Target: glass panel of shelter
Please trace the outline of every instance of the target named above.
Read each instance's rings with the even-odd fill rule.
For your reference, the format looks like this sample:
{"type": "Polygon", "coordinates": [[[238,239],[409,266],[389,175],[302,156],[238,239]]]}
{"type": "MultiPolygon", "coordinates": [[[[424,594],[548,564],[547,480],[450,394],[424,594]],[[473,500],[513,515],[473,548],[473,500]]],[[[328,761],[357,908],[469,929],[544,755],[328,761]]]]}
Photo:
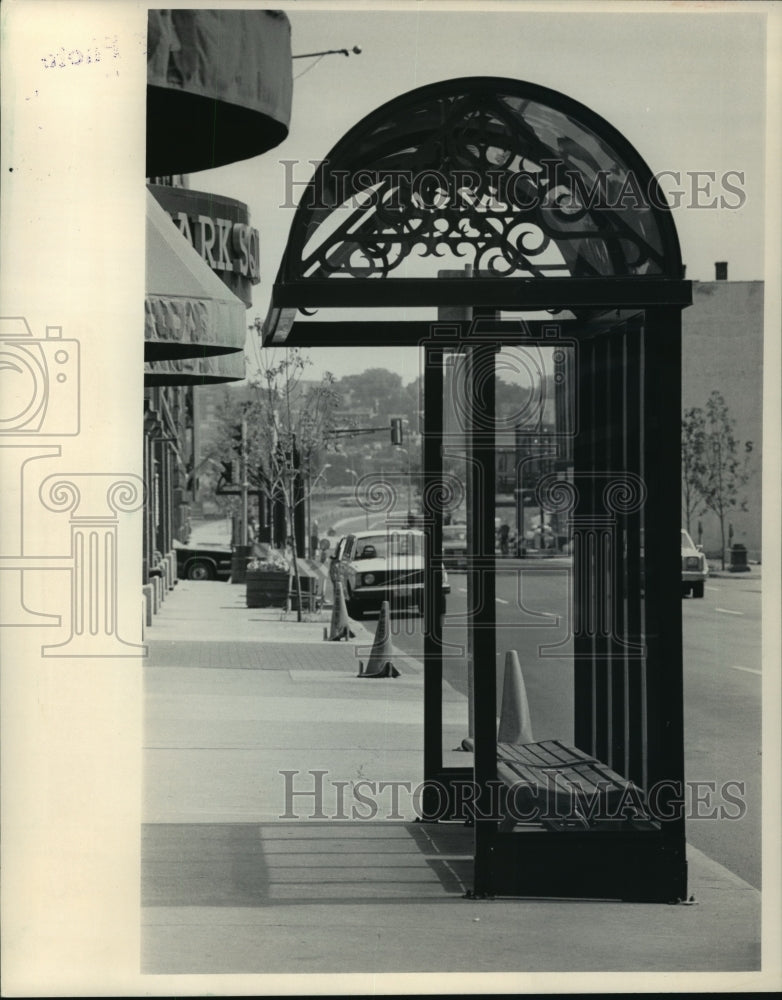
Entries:
{"type": "Polygon", "coordinates": [[[443,558],[449,577],[450,593],[443,622],[444,719],[442,748],[446,765],[463,765],[462,738],[475,736],[469,698],[472,688],[472,632],[482,588],[471,569],[494,575],[496,654],[497,715],[500,722],[515,714],[519,704],[503,704],[502,694],[508,654],[515,654],[522,669],[530,713],[538,722],[524,733],[530,741],[536,727],[544,737],[572,740],[573,733],[570,532],[565,513],[556,505],[557,483],[571,481],[573,425],[566,423],[573,410],[573,345],[530,344],[505,346],[494,358],[494,406],[491,414],[484,409],[477,419],[490,436],[494,455],[494,478],[487,486],[495,493],[492,531],[476,541],[473,525],[473,506],[486,500],[477,499],[470,488],[469,409],[467,402],[469,367],[466,350],[453,349],[443,352],[443,558]]]}
{"type": "Polygon", "coordinates": [[[646,777],[646,669],[644,639],[643,532],[643,445],[642,324],[639,318],[576,335],[573,323],[541,327],[542,336],[493,350],[492,372],[477,370],[470,359],[471,345],[442,350],[441,441],[441,541],[434,560],[443,559],[450,589],[435,645],[441,649],[441,751],[443,768],[464,768],[475,748],[474,671],[492,669],[476,648],[476,636],[492,629],[498,740],[525,743],[555,741],[577,746],[612,769],[644,785],[646,777]],[[477,494],[476,456],[471,453],[470,419],[476,422],[492,452],[492,477],[477,494]],[[492,494],[492,531],[475,532],[481,517],[474,507],[485,502],[492,494]],[[492,402],[473,417],[469,403],[471,378],[474,398],[492,402]]]}

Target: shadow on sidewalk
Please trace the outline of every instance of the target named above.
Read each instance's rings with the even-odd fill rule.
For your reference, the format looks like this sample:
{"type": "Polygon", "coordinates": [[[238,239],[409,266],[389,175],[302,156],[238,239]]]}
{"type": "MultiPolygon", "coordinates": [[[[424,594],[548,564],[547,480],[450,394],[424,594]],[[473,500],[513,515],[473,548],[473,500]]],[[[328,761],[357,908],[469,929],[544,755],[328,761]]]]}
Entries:
{"type": "Polygon", "coordinates": [[[423,824],[391,821],[375,822],[298,820],[293,822],[192,824],[149,824],[142,826],[142,907],[262,907],[268,905],[355,903],[409,903],[412,899],[449,900],[464,893],[472,881],[472,831],[460,824],[423,824]]]}

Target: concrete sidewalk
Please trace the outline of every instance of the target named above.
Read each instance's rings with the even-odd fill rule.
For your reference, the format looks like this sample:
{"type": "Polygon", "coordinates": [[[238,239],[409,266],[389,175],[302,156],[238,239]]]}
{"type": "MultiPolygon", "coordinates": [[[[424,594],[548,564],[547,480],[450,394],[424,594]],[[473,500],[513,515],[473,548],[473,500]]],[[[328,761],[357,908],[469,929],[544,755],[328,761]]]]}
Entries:
{"type": "MultiPolygon", "coordinates": [[[[564,900],[466,900],[462,895],[471,884],[472,830],[459,824],[416,824],[414,791],[421,779],[423,746],[422,667],[412,658],[394,658],[401,677],[374,681],[358,677],[358,659],[369,655],[375,623],[355,626],[356,638],[349,643],[323,641],[330,610],[301,623],[275,609],[246,609],[244,586],[181,580],[146,633],[144,791],[142,850],[142,971],[146,973],[555,972],[724,972],[760,969],[760,893],[695,849],[689,849],[691,906],[564,900]],[[392,782],[371,795],[361,782],[392,782]]],[[[470,756],[455,750],[468,729],[466,700],[446,684],[443,707],[445,764],[465,766],[470,756]]]]}

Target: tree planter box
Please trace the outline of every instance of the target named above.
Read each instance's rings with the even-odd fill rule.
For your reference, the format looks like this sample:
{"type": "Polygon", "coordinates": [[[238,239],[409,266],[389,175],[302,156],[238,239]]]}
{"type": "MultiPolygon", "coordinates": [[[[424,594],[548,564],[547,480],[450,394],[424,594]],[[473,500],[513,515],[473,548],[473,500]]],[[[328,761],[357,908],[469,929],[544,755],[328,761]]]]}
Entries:
{"type": "Polygon", "coordinates": [[[248,570],[246,574],[246,607],[276,607],[285,608],[288,596],[290,575],[286,570],[272,571],[258,571],[248,570]]]}

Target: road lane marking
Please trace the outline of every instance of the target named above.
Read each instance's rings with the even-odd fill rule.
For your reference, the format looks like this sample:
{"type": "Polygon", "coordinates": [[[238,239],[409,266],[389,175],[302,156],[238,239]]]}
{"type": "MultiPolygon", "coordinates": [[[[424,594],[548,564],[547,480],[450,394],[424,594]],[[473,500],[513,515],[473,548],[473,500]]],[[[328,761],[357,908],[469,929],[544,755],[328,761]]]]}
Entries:
{"type": "Polygon", "coordinates": [[[762,675],[762,671],[751,668],[747,668],[739,665],[730,665],[730,669],[733,669],[744,672],[747,672],[758,675],[762,675]]]}
{"type": "Polygon", "coordinates": [[[705,589],[708,590],[716,592],[720,589],[719,588],[707,585],[705,589]]]}
{"type": "Polygon", "coordinates": [[[716,607],[716,611],[720,612],[734,615],[743,616],[744,614],[743,612],[727,609],[716,607]]]}
{"type": "Polygon", "coordinates": [[[495,598],[496,603],[504,604],[506,605],[510,603],[508,601],[501,598],[495,598]]]}
{"type": "Polygon", "coordinates": [[[467,593],[467,589],[465,588],[460,588],[462,587],[458,588],[460,592],[465,593],[467,593]]]}

